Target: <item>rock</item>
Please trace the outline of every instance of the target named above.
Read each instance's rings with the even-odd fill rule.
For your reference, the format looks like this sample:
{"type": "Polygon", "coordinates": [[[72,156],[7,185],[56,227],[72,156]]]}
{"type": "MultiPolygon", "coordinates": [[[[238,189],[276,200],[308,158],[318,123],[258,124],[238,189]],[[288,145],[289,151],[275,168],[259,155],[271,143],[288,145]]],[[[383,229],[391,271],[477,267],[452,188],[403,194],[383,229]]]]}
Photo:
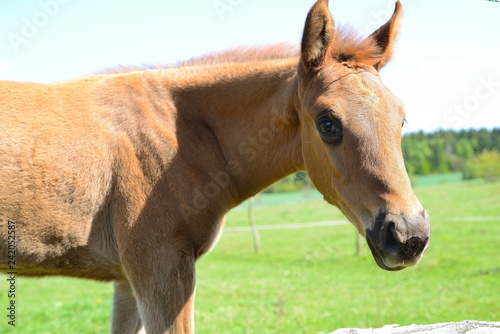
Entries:
{"type": "Polygon", "coordinates": [[[389,325],[376,329],[338,329],[330,334],[408,334],[412,333],[425,334],[500,334],[500,322],[490,322],[467,320],[460,322],[454,322],[425,325],[414,325],[399,327],[399,325],[389,325]]]}

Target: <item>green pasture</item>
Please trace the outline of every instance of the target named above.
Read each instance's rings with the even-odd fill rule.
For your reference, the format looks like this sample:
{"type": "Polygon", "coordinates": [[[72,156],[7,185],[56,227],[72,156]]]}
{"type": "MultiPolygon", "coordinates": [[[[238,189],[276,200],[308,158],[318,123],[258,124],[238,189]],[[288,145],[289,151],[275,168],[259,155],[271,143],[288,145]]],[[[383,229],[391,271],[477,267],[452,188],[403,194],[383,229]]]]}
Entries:
{"type": "MultiPolygon", "coordinates": [[[[416,186],[415,191],[430,214],[432,223],[432,238],[431,247],[418,266],[398,272],[386,272],[376,266],[367,247],[363,245],[362,256],[355,256],[355,229],[350,225],[260,231],[262,253],[254,254],[251,232],[225,232],[216,249],[198,262],[197,270],[198,279],[196,309],[197,333],[328,333],[340,327],[377,327],[387,324],[420,324],[471,319],[500,322],[500,182],[492,183],[481,181],[457,182],[441,182],[437,176],[434,185],[416,186]],[[458,221],[455,217],[498,217],[478,220],[458,221]]],[[[6,316],[0,316],[0,333],[109,333],[112,292],[111,284],[64,278],[29,279],[17,278],[17,319],[15,329],[8,326],[6,316]]],[[[313,195],[310,201],[299,203],[303,193],[256,198],[255,218],[258,225],[327,221],[344,219],[341,213],[313,195]],[[275,205],[266,205],[266,201],[271,201],[275,205]]],[[[248,225],[247,214],[243,206],[229,213],[227,227],[248,225]]],[[[0,307],[5,315],[8,304],[6,276],[1,276],[0,291],[0,307]]]]}

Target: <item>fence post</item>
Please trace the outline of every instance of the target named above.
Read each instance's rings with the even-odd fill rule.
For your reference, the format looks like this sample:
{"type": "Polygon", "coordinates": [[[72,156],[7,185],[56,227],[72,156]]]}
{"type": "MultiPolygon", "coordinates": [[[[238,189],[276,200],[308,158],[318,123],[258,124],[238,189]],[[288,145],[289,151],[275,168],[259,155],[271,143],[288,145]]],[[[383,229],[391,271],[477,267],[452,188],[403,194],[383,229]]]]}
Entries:
{"type": "Polygon", "coordinates": [[[254,205],[254,201],[255,197],[251,197],[248,201],[248,213],[249,221],[253,237],[253,240],[255,253],[259,253],[260,251],[260,237],[257,229],[255,224],[254,217],[253,209],[254,205]]]}
{"type": "Polygon", "coordinates": [[[362,239],[358,231],[356,231],[356,256],[360,256],[361,252],[362,242],[361,238],[362,239]]]}

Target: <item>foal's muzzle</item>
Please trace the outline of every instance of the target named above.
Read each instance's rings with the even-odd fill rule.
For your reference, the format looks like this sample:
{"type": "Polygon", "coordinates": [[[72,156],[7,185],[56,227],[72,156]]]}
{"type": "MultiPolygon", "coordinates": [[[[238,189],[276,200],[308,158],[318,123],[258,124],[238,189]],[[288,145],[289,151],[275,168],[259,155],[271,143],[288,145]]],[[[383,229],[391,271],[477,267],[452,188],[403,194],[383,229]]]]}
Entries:
{"type": "Polygon", "coordinates": [[[417,219],[410,219],[403,215],[396,215],[388,213],[383,213],[379,214],[374,225],[372,230],[366,230],[366,236],[367,242],[375,260],[380,267],[385,270],[394,271],[400,270],[417,264],[420,260],[425,250],[428,248],[430,239],[430,225],[428,215],[424,209],[417,219]]]}

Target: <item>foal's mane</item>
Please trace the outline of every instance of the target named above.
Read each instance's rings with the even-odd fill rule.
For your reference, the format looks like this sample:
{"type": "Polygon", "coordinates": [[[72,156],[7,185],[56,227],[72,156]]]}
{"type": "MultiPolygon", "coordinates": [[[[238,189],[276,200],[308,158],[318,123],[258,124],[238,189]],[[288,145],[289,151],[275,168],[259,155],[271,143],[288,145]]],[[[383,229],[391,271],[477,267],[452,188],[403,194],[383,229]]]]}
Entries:
{"type": "MultiPolygon", "coordinates": [[[[223,64],[234,63],[252,62],[292,58],[300,56],[300,45],[291,43],[280,43],[264,46],[245,46],[227,49],[226,51],[208,53],[202,56],[179,62],[173,64],[161,65],[119,66],[110,68],[100,73],[120,73],[158,69],[181,68],[199,66],[214,66],[223,64]]],[[[335,30],[334,41],[330,48],[330,56],[334,59],[341,63],[352,63],[368,65],[374,65],[379,61],[383,52],[381,49],[371,37],[363,38],[355,30],[348,28],[340,28],[335,30]]]]}
{"type": "Polygon", "coordinates": [[[298,44],[286,43],[278,43],[278,44],[259,46],[244,46],[232,48],[219,52],[211,52],[204,55],[175,63],[163,65],[159,64],[154,65],[148,64],[137,66],[118,66],[105,70],[104,73],[119,73],[157,69],[182,68],[198,66],[212,66],[231,63],[239,63],[261,61],[270,60],[291,58],[299,56],[300,48],[298,44]]]}

